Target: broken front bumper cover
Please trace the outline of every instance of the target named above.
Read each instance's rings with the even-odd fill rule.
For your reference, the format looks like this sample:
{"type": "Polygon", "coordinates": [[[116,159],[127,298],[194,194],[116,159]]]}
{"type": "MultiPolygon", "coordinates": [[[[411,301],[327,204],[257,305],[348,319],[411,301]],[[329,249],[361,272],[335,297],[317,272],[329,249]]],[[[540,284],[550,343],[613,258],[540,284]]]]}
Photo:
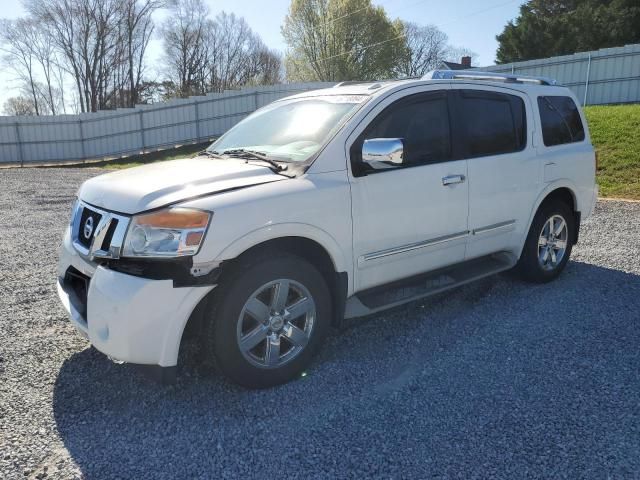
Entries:
{"type": "Polygon", "coordinates": [[[68,312],[72,323],[82,336],[88,339],[95,348],[116,360],[139,364],[172,367],[177,365],[180,343],[186,323],[199,302],[213,289],[214,285],[176,287],[171,279],[156,280],[135,276],[90,263],[78,254],[71,243],[68,233],[63,242],[58,270],[58,294],[63,305],[68,312]],[[80,298],[77,288],[72,288],[67,273],[70,269],[78,276],[85,276],[87,280],[86,300],[80,298]]]}

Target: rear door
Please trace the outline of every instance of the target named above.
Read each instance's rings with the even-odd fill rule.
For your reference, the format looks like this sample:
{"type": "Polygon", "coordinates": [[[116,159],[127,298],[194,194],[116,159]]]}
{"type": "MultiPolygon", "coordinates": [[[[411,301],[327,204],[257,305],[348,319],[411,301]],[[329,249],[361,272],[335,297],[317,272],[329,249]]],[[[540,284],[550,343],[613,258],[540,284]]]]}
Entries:
{"type": "Polygon", "coordinates": [[[454,118],[456,132],[468,164],[469,190],[469,226],[470,234],[466,255],[468,259],[499,251],[517,251],[528,226],[529,215],[537,194],[540,190],[540,163],[532,143],[533,120],[528,97],[519,91],[506,88],[465,85],[451,91],[456,104],[454,118]]]}
{"type": "Polygon", "coordinates": [[[540,141],[538,143],[538,152],[543,170],[543,179],[545,187],[551,183],[559,181],[571,182],[574,187],[579,209],[583,216],[588,216],[594,202],[595,186],[595,153],[586,130],[584,121],[574,98],[570,94],[558,95],[557,90],[555,95],[538,96],[537,103],[541,127],[540,141]]]}

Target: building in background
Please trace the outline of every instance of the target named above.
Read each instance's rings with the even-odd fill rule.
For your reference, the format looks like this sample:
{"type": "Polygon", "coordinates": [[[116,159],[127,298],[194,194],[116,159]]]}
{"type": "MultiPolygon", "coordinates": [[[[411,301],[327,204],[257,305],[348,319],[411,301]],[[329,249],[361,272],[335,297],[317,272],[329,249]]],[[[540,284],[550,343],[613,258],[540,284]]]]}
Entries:
{"type": "Polygon", "coordinates": [[[463,56],[460,63],[445,61],[441,62],[439,69],[444,70],[463,70],[471,68],[472,57],[468,56],[463,56]]]}

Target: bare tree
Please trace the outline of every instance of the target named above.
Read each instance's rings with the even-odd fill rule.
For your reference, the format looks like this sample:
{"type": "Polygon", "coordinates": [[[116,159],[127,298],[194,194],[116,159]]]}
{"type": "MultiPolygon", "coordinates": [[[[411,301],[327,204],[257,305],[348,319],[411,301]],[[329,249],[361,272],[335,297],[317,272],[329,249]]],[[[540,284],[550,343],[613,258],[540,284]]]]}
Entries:
{"type": "Polygon", "coordinates": [[[14,21],[4,21],[0,26],[0,35],[4,57],[17,74],[32,100],[37,114],[65,111],[67,106],[81,112],[135,105],[139,101],[148,102],[169,96],[184,96],[222,90],[248,84],[275,83],[282,79],[280,54],[268,49],[243,18],[222,12],[214,19],[209,18],[209,11],[204,0],[22,0],[28,14],[26,18],[14,21]],[[168,73],[161,83],[150,81],[146,74],[145,59],[149,43],[154,33],[153,14],[158,8],[169,8],[168,18],[161,27],[168,73]],[[75,85],[71,91],[64,87],[75,85]]]}
{"type": "Polygon", "coordinates": [[[283,67],[282,58],[279,52],[268,49],[265,45],[256,49],[250,56],[250,66],[248,72],[249,76],[245,83],[256,85],[274,85],[282,82],[283,76],[283,67]]]}
{"type": "Polygon", "coordinates": [[[269,50],[259,37],[252,30],[243,18],[223,12],[216,16],[209,37],[209,55],[208,59],[209,73],[207,84],[208,90],[219,91],[248,84],[271,84],[278,83],[281,79],[281,62],[280,55],[276,52],[269,50]]]}
{"type": "Polygon", "coordinates": [[[36,114],[57,114],[60,109],[64,110],[63,82],[60,73],[61,68],[57,50],[52,37],[31,16],[11,21],[3,20],[0,32],[4,41],[5,61],[16,72],[22,88],[32,98],[36,114]]]}
{"type": "Polygon", "coordinates": [[[49,55],[42,58],[55,58],[52,62],[43,64],[48,85],[53,85],[54,77],[60,86],[64,84],[54,66],[61,65],[74,80],[81,111],[94,111],[107,107],[132,106],[137,102],[144,71],[144,61],[145,53],[153,31],[152,13],[163,5],[162,0],[24,0],[25,7],[40,29],[46,33],[47,42],[39,45],[40,50],[49,55]]]}
{"type": "Polygon", "coordinates": [[[221,91],[244,82],[249,61],[248,54],[260,40],[256,38],[245,20],[234,15],[223,12],[216,16],[211,37],[211,49],[209,58],[210,72],[209,84],[216,91],[221,91]]]}
{"type": "Polygon", "coordinates": [[[83,70],[80,57],[76,50],[79,46],[78,34],[75,29],[80,20],[76,18],[80,11],[79,7],[71,0],[56,0],[47,3],[34,0],[26,0],[25,5],[32,16],[39,21],[41,27],[47,30],[65,61],[65,69],[73,77],[77,90],[77,97],[80,104],[80,110],[85,112],[85,106],[81,74],[83,70]]]}
{"type": "Polygon", "coordinates": [[[208,50],[207,41],[208,32],[213,28],[212,23],[208,18],[209,10],[202,0],[171,0],[169,4],[170,14],[162,26],[161,31],[164,43],[166,61],[169,67],[169,75],[176,85],[176,93],[183,97],[192,94],[201,93],[205,82],[204,77],[207,65],[208,50]]]}
{"type": "Polygon", "coordinates": [[[60,109],[63,114],[67,114],[66,105],[65,86],[65,82],[66,72],[63,66],[58,62],[56,62],[55,67],[53,71],[53,76],[56,87],[59,93],[60,109]]]}
{"type": "Polygon", "coordinates": [[[49,0],[45,1],[35,0],[26,0],[25,5],[30,14],[40,22],[42,26],[47,28],[64,58],[66,67],[75,80],[82,111],[96,111],[105,95],[103,91],[106,81],[105,74],[110,71],[109,58],[116,46],[112,33],[116,29],[113,20],[117,12],[116,0],[49,0]]]}
{"type": "Polygon", "coordinates": [[[163,5],[162,0],[122,0],[122,12],[121,16],[125,27],[126,61],[129,95],[128,106],[134,106],[139,100],[143,79],[145,54],[154,30],[154,25],[152,19],[152,13],[163,5]]]}
{"type": "Polygon", "coordinates": [[[31,116],[36,115],[35,105],[33,100],[27,97],[21,96],[9,98],[4,104],[3,109],[3,114],[10,116],[31,116]]]}
{"type": "Polygon", "coordinates": [[[2,39],[2,50],[4,54],[4,60],[12,69],[23,83],[26,84],[32,98],[34,110],[36,115],[40,114],[38,99],[39,95],[36,86],[36,60],[33,47],[31,41],[33,25],[32,21],[28,19],[19,19],[15,20],[2,20],[0,27],[0,35],[2,39]]]}
{"type": "Polygon", "coordinates": [[[56,81],[55,76],[56,71],[59,67],[54,43],[51,37],[47,34],[46,30],[42,29],[34,22],[30,21],[30,27],[27,33],[27,39],[30,43],[33,55],[39,66],[39,69],[44,79],[44,84],[42,90],[43,103],[46,103],[50,114],[56,115],[60,105],[60,93],[55,84],[56,81]]]}
{"type": "Polygon", "coordinates": [[[175,94],[181,97],[213,91],[217,92],[249,84],[276,83],[281,80],[281,60],[279,54],[268,49],[243,18],[223,12],[217,15],[213,20],[208,17],[209,13],[202,0],[171,0],[171,14],[161,29],[165,47],[166,60],[170,67],[168,80],[173,83],[175,94]]]}
{"type": "Polygon", "coordinates": [[[405,41],[405,51],[398,63],[397,71],[397,75],[403,77],[414,77],[423,75],[431,70],[438,68],[439,64],[446,58],[448,53],[447,38],[446,34],[433,25],[421,26],[411,22],[402,22],[405,41]]]}

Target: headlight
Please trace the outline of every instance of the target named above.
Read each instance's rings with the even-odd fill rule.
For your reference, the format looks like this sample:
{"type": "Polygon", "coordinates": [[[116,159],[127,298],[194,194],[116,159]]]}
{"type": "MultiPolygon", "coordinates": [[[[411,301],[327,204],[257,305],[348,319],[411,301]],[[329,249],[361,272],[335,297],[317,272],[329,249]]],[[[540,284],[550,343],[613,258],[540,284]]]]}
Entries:
{"type": "Polygon", "coordinates": [[[177,207],[165,209],[152,213],[137,215],[132,218],[126,234],[123,251],[123,257],[173,257],[195,255],[199,248],[205,235],[210,220],[211,214],[204,211],[177,207]]]}

